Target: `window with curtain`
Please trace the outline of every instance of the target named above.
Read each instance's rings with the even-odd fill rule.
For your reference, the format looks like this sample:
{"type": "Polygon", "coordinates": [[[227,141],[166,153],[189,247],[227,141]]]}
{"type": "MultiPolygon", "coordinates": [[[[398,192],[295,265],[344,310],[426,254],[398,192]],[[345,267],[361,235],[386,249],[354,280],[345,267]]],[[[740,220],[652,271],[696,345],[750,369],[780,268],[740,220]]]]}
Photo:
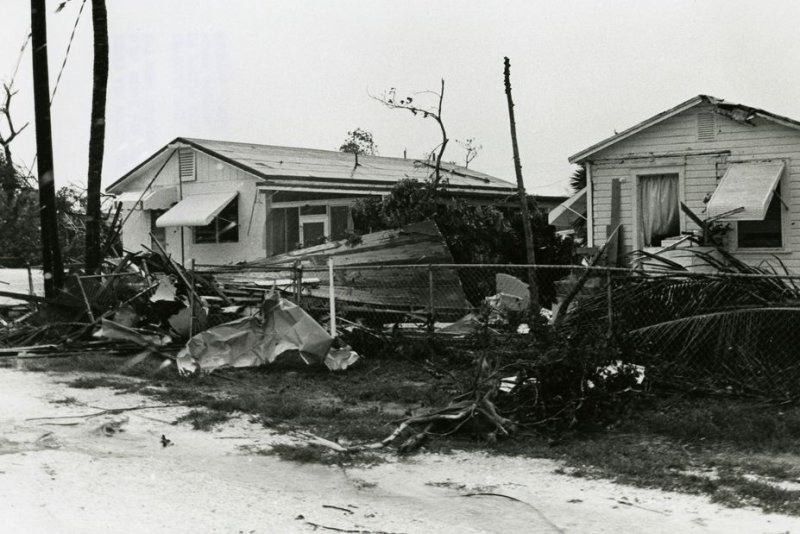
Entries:
{"type": "Polygon", "coordinates": [[[660,246],[663,239],[680,235],[679,180],[678,174],[672,174],[643,175],[638,177],[639,228],[640,240],[643,247],[651,247],[660,246]]]}

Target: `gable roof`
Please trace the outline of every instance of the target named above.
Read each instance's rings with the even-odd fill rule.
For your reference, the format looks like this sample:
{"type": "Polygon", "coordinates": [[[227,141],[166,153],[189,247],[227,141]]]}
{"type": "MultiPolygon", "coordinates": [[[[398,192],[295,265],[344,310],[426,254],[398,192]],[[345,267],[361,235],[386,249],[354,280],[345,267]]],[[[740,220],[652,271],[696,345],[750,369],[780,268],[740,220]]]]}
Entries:
{"type": "Polygon", "coordinates": [[[794,129],[800,130],[800,122],[792,119],[769,112],[765,110],[727,101],[711,96],[701,94],[645,120],[621,132],[599,142],[568,158],[569,162],[575,164],[583,163],[592,155],[606,148],[676,115],[701,104],[710,104],[716,108],[718,112],[735,120],[752,124],[751,120],[757,117],[794,129]]]}
{"type": "MultiPolygon", "coordinates": [[[[389,189],[397,182],[406,178],[424,181],[433,171],[433,164],[411,159],[359,155],[357,159],[354,154],[335,151],[178,137],[106,188],[109,192],[118,188],[129,178],[160,155],[178,144],[188,146],[245,171],[263,180],[266,187],[271,183],[302,182],[324,183],[329,186],[354,184],[379,190],[389,189]]],[[[442,162],[443,179],[448,180],[450,189],[467,192],[483,193],[512,194],[516,191],[516,185],[493,176],[453,164],[442,162]]]]}

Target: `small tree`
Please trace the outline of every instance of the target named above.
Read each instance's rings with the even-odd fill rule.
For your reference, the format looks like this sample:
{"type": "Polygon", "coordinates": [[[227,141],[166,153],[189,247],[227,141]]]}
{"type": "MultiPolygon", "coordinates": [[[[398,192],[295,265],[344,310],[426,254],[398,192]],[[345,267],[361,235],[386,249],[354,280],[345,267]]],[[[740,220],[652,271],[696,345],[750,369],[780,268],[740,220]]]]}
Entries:
{"type": "Polygon", "coordinates": [[[359,155],[378,156],[378,148],[374,141],[372,132],[358,128],[352,131],[349,131],[343,144],[339,147],[339,151],[359,155]]]}

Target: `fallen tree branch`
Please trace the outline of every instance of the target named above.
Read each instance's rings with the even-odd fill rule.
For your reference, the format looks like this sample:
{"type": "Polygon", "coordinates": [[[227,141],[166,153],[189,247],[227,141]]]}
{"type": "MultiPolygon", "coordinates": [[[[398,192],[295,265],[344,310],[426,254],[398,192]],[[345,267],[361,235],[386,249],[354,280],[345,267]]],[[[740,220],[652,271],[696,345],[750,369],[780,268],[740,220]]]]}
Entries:
{"type": "Polygon", "coordinates": [[[316,523],[310,521],[306,521],[306,525],[307,524],[315,528],[320,528],[333,531],[346,533],[359,534],[402,534],[384,531],[369,530],[357,529],[346,529],[324,525],[316,523]]]}
{"type": "Polygon", "coordinates": [[[66,419],[87,418],[104,415],[116,415],[127,411],[131,411],[147,409],[163,408],[178,407],[183,405],[174,404],[170,405],[139,406],[127,408],[109,409],[104,409],[92,406],[90,407],[99,409],[100,411],[88,414],[68,416],[38,417],[25,419],[25,421],[48,420],[66,419]]]}

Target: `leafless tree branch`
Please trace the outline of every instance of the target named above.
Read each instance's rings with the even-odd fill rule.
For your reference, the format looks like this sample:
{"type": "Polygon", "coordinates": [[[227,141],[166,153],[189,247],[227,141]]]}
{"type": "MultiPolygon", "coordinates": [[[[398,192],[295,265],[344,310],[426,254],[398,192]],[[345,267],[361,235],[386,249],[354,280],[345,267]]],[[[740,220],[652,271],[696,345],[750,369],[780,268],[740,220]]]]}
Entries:
{"type": "Polygon", "coordinates": [[[0,144],[3,147],[6,164],[13,165],[10,147],[11,142],[28,126],[28,122],[18,129],[14,125],[10,110],[12,97],[16,95],[18,91],[14,91],[9,84],[4,83],[3,86],[5,94],[3,105],[0,109],[4,116],[9,134],[4,136],[0,133],[0,144]]]}
{"type": "Polygon", "coordinates": [[[441,92],[437,92],[429,90],[412,93],[415,96],[422,94],[428,94],[437,97],[438,102],[435,107],[424,107],[416,103],[414,97],[410,96],[398,98],[396,88],[392,88],[385,92],[382,97],[369,96],[391,109],[403,109],[408,111],[415,116],[421,116],[424,118],[431,118],[436,121],[440,129],[442,141],[434,150],[438,150],[436,157],[434,169],[434,174],[432,182],[432,188],[437,188],[441,180],[441,164],[444,152],[449,141],[445,127],[442,118],[442,107],[445,85],[444,79],[441,79],[441,92]]]}

